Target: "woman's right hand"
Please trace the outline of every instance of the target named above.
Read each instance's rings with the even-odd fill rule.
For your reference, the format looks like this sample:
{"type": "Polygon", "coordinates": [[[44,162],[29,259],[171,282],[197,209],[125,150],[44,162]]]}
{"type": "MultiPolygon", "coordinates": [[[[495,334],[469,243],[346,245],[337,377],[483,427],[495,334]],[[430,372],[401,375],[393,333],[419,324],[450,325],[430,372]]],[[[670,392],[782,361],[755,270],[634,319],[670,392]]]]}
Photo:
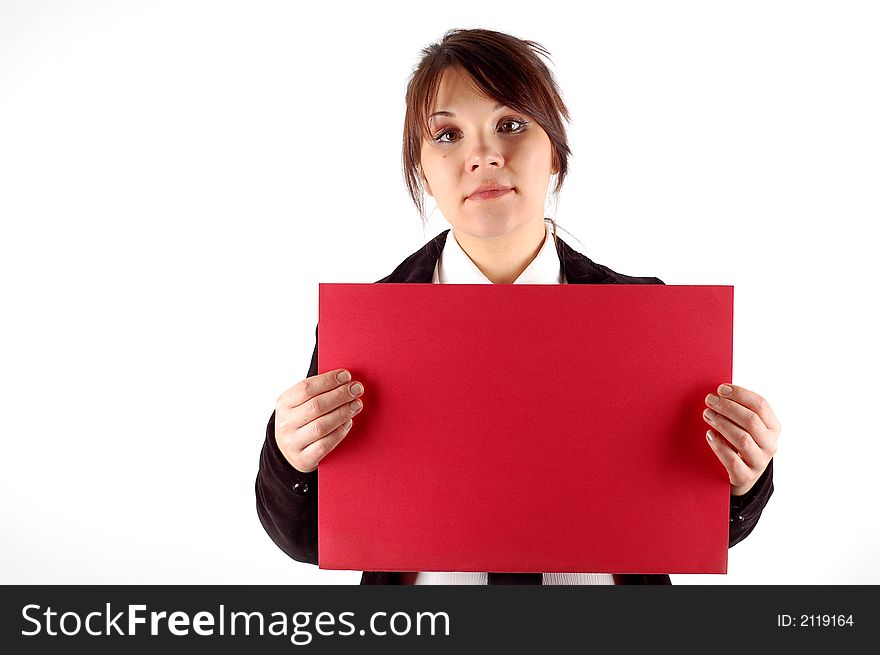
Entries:
{"type": "Polygon", "coordinates": [[[282,393],[276,402],[275,417],[275,438],[280,451],[291,465],[301,472],[308,473],[316,469],[320,461],[343,440],[350,430],[353,416],[362,410],[363,403],[356,398],[363,393],[363,386],[360,382],[350,383],[351,375],[346,369],[338,369],[304,379],[282,393]]]}

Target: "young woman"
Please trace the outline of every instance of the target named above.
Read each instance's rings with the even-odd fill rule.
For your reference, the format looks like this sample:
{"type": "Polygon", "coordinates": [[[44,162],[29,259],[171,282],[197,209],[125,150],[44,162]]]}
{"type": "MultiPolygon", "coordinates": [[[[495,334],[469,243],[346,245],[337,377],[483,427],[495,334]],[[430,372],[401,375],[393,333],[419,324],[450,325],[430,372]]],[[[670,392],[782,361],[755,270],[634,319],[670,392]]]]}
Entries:
{"type": "MultiPolygon", "coordinates": [[[[404,173],[408,190],[424,222],[424,193],[431,195],[451,227],[404,260],[382,283],[593,284],[663,284],[658,278],[625,276],[592,261],[557,237],[555,221],[543,217],[549,184],[555,179],[553,192],[557,195],[566,175],[569,150],[563,119],[570,119],[551,73],[538,55],[550,56],[541,45],[489,30],[452,30],[438,43],[425,48],[407,87],[403,148],[404,173]]],[[[346,437],[363,406],[368,391],[344,369],[317,373],[317,343],[307,377],[280,394],[267,428],[256,485],[258,515],[265,529],[281,549],[297,561],[317,564],[317,464],[346,437]]],[[[703,416],[708,426],[706,447],[711,448],[729,472],[731,491],[730,547],[747,536],[754,527],[773,490],[772,462],[781,428],[768,402],[756,393],[721,380],[716,392],[707,395],[703,416]]],[[[610,573],[497,574],[482,572],[364,572],[361,584],[406,583],[669,584],[669,575],[621,575],[610,573]]]]}

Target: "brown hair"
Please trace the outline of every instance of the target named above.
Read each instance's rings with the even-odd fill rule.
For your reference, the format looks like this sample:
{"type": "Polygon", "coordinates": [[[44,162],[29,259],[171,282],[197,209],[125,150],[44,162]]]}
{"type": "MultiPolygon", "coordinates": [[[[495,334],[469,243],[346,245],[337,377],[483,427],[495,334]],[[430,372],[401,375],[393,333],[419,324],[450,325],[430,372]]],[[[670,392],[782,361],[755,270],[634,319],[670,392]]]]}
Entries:
{"type": "Polygon", "coordinates": [[[549,52],[540,44],[495,31],[480,29],[454,29],[446,32],[442,40],[423,49],[422,57],[411,75],[406,92],[406,110],[403,134],[403,171],[408,191],[424,223],[424,190],[420,166],[422,138],[431,138],[427,117],[436,96],[444,70],[457,67],[471,77],[479,90],[488,97],[531,116],[547,134],[551,142],[554,165],[558,170],[554,193],[558,194],[567,172],[567,160],[571,152],[562,118],[570,122],[570,118],[552,73],[538,55],[542,54],[551,62],[549,52]]]}

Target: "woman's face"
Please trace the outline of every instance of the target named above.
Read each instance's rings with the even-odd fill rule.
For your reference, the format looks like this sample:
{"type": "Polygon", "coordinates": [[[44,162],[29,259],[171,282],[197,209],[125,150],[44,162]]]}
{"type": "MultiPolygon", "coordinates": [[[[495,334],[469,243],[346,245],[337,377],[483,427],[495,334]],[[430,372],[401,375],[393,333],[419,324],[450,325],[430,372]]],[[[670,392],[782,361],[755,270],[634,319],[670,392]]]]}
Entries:
{"type": "Polygon", "coordinates": [[[447,69],[442,76],[435,105],[430,110],[428,123],[432,139],[422,139],[421,167],[427,193],[434,198],[439,208],[456,232],[489,239],[510,235],[533,222],[543,223],[544,204],[553,169],[551,143],[545,131],[530,117],[479,94],[472,86],[471,78],[457,69],[447,69]],[[471,196],[472,192],[483,185],[498,185],[511,190],[495,196],[471,196]]]}

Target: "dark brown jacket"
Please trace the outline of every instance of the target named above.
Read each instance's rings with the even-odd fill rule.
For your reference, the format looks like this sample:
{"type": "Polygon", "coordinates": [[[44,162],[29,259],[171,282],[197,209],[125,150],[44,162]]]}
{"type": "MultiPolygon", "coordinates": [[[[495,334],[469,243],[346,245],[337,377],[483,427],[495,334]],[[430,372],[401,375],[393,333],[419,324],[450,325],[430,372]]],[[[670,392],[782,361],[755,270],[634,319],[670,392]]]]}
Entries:
{"type": "MultiPolygon", "coordinates": [[[[280,451],[274,437],[274,411],[268,422],[255,485],[258,516],[264,528],[272,539],[284,552],[297,561],[318,564],[318,533],[317,510],[318,472],[302,473],[289,464],[280,451]]],[[[570,247],[561,239],[557,238],[557,249],[565,278],[569,284],[664,284],[659,278],[625,276],[595,262],[570,247]]],[[[773,491],[772,473],[773,465],[772,459],[766,470],[749,492],[742,497],[731,497],[729,547],[743,540],[754,528],[773,491]]],[[[435,266],[448,234],[446,229],[406,259],[388,276],[377,282],[382,283],[432,283],[435,266]]],[[[669,575],[614,574],[615,584],[670,584],[669,575]]],[[[363,572],[361,584],[401,584],[400,572],[368,572],[363,572]]],[[[317,328],[316,343],[307,377],[317,375],[317,328]]]]}

